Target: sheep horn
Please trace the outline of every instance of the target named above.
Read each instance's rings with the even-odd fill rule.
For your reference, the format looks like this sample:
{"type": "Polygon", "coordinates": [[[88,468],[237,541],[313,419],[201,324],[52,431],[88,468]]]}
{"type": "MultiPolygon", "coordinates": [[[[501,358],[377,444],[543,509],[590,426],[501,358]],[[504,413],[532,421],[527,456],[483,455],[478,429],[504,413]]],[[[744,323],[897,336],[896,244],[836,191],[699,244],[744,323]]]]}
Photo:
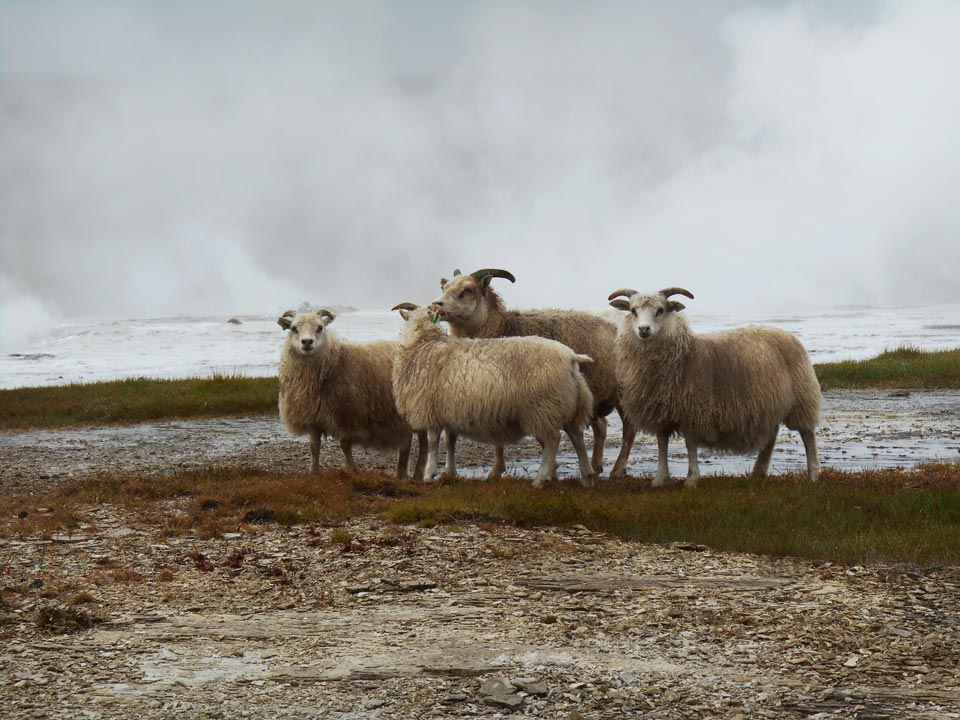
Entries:
{"type": "Polygon", "coordinates": [[[327,317],[334,321],[336,316],[333,313],[326,309],[321,309],[316,312],[322,317],[327,317]]]}
{"type": "Polygon", "coordinates": [[[672,287],[670,288],[663,289],[658,292],[665,298],[668,298],[676,294],[680,294],[685,296],[691,299],[694,299],[694,295],[689,291],[679,287],[672,287]]]}
{"type": "Polygon", "coordinates": [[[492,268],[486,268],[475,271],[471,274],[478,282],[488,276],[492,277],[508,279],[510,282],[515,283],[516,279],[513,274],[505,270],[492,268]]]}
{"type": "Polygon", "coordinates": [[[284,330],[288,330],[292,323],[292,318],[296,317],[296,312],[293,310],[287,310],[278,318],[277,323],[284,330]]]}
{"type": "Polygon", "coordinates": [[[403,302],[394,306],[391,311],[403,310],[412,311],[418,309],[418,306],[412,303],[408,302],[403,302]]]}
{"type": "Polygon", "coordinates": [[[615,291],[608,296],[608,300],[612,300],[617,297],[623,296],[629,298],[637,294],[636,290],[625,288],[615,291]]]}

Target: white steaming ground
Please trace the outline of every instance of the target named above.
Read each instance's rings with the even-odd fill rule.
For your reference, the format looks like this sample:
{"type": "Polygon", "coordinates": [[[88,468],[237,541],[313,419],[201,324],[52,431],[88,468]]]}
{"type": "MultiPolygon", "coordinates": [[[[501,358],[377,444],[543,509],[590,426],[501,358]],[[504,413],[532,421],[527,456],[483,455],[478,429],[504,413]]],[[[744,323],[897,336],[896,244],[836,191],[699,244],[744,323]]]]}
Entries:
{"type": "MultiPolygon", "coordinates": [[[[953,274],[960,263],[960,133],[960,42],[960,5],[954,2],[772,3],[463,3],[142,2],[125,3],[7,2],[0,6],[0,165],[3,301],[63,316],[273,313],[303,299],[373,308],[434,297],[438,277],[458,267],[501,265],[518,275],[508,297],[513,305],[599,306],[615,287],[683,285],[696,293],[704,311],[746,304],[769,307],[960,300],[953,274]]],[[[4,320],[3,334],[30,330],[4,320]]]]}

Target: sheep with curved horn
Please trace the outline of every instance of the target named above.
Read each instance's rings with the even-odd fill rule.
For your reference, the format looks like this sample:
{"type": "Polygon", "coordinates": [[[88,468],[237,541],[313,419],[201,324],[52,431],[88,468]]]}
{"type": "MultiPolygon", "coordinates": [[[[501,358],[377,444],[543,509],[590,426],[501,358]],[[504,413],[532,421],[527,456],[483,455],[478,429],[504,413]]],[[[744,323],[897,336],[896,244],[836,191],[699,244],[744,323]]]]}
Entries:
{"type": "MultiPolygon", "coordinates": [[[[483,268],[468,274],[454,274],[453,279],[440,278],[442,293],[433,303],[444,309],[443,320],[447,321],[454,336],[464,338],[487,338],[537,336],[561,342],[578,353],[590,355],[595,362],[584,368],[584,375],[594,397],[594,406],[590,424],[593,434],[592,468],[597,476],[603,472],[603,457],[607,428],[606,416],[616,408],[623,421],[623,438],[620,452],[610,475],[614,478],[622,477],[625,473],[636,430],[620,408],[614,348],[616,325],[592,313],[564,310],[507,310],[498,294],[490,285],[493,279],[501,278],[516,282],[514,275],[506,270],[495,268],[483,268]]],[[[490,474],[491,480],[500,476],[505,468],[502,446],[497,445],[495,462],[490,474]]]]}
{"type": "Polygon", "coordinates": [[[781,423],[799,432],[805,446],[808,480],[817,481],[820,469],[814,432],[818,423],[821,397],[820,387],[806,351],[793,335],[772,327],[747,327],[716,334],[696,335],[680,313],[686,306],[670,297],[680,294],[692,299],[694,295],[683,288],[671,287],[649,295],[621,289],[610,295],[610,305],[624,312],[616,342],[617,370],[622,388],[622,401],[627,414],[639,429],[656,435],[658,443],[658,468],[653,484],[658,487],[669,479],[667,452],[670,434],[683,434],[689,455],[686,485],[695,485],[700,476],[697,454],[699,445],[739,452],[760,451],[752,472],[757,478],[766,475],[781,423]]]}

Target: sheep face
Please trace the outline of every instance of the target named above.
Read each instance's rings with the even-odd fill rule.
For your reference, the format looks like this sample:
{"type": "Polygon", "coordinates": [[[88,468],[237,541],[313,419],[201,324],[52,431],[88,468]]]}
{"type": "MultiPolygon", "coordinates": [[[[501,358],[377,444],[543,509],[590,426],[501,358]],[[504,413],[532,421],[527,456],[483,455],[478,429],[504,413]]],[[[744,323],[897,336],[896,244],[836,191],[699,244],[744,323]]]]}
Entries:
{"type": "Polygon", "coordinates": [[[453,279],[440,278],[442,294],[432,303],[443,310],[443,319],[451,323],[472,329],[480,328],[486,321],[489,309],[485,300],[491,281],[495,278],[503,278],[515,282],[514,276],[507,271],[494,268],[485,268],[469,274],[461,274],[459,270],[455,271],[453,279]]]}
{"type": "Polygon", "coordinates": [[[334,316],[326,310],[312,313],[302,313],[291,316],[286,314],[277,321],[280,325],[289,331],[287,342],[295,351],[307,357],[316,352],[323,346],[325,339],[324,328],[333,321],[334,316]]]}
{"type": "Polygon", "coordinates": [[[655,294],[635,294],[627,299],[617,299],[610,302],[611,306],[628,313],[622,321],[622,328],[627,329],[636,334],[641,341],[650,341],[660,333],[669,330],[675,320],[675,314],[685,308],[684,304],[669,299],[659,292],[655,294]]]}

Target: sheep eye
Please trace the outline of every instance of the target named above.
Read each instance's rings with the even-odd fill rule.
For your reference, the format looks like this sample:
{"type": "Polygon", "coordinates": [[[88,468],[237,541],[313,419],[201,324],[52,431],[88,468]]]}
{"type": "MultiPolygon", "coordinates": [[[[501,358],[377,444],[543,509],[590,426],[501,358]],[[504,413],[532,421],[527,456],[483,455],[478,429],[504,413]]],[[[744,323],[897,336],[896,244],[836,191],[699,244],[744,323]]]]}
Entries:
{"type": "Polygon", "coordinates": [[[660,316],[663,315],[664,311],[663,308],[658,308],[656,312],[656,316],[660,316]]]}
{"type": "Polygon", "coordinates": [[[630,310],[631,314],[635,317],[637,317],[637,311],[635,308],[630,310]]]}
{"type": "Polygon", "coordinates": [[[299,332],[299,328],[295,327],[291,327],[291,332],[295,334],[298,334],[299,332]]]}
{"type": "Polygon", "coordinates": [[[462,298],[471,293],[473,289],[467,288],[462,291],[459,297],[462,298]]]}

